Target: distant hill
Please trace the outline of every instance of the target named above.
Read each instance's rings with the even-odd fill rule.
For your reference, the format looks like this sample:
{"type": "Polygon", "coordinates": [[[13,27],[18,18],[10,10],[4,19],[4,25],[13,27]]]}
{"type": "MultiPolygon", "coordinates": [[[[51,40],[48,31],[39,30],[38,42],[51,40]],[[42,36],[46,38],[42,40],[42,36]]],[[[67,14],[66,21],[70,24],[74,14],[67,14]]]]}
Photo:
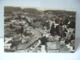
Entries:
{"type": "Polygon", "coordinates": [[[46,10],[42,11],[38,10],[35,8],[23,8],[23,9],[19,7],[6,6],[4,8],[4,14],[8,14],[8,15],[13,13],[11,12],[20,12],[18,11],[22,12],[26,12],[27,14],[27,12],[31,14],[39,14],[43,13],[56,14],[66,14],[73,15],[77,14],[73,11],[60,10],[46,10]]]}
{"type": "Polygon", "coordinates": [[[17,7],[5,6],[4,9],[4,14],[8,14],[8,15],[13,13],[11,12],[16,12],[21,11],[23,10],[19,7],[17,7]]]}
{"type": "Polygon", "coordinates": [[[55,14],[68,14],[75,15],[77,13],[73,11],[72,11],[60,10],[47,10],[43,11],[44,13],[55,14]]]}
{"type": "Polygon", "coordinates": [[[25,8],[24,7],[23,12],[26,12],[34,14],[38,14],[40,12],[35,8],[25,8]]]}

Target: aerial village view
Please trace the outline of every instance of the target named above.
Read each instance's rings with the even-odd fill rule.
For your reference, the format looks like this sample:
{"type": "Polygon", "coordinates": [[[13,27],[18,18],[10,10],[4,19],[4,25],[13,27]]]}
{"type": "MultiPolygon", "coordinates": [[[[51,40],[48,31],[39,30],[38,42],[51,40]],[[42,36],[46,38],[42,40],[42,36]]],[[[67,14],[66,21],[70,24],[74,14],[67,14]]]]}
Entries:
{"type": "Polygon", "coordinates": [[[43,53],[41,52],[46,53],[65,53],[69,52],[73,53],[75,49],[75,26],[76,16],[76,12],[74,11],[58,10],[53,10],[55,9],[49,10],[50,9],[44,10],[46,9],[41,10],[36,8],[26,8],[28,7],[24,8],[11,6],[5,6],[4,9],[4,52],[17,52],[21,53],[19,52],[32,53],[43,53]]]}

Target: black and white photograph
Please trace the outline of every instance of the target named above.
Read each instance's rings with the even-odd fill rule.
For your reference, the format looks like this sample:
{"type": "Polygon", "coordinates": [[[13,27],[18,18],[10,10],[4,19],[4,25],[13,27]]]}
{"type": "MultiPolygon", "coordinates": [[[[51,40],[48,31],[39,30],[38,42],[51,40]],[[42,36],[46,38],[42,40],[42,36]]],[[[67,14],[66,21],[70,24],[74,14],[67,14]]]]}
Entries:
{"type": "Polygon", "coordinates": [[[19,53],[23,52],[28,53],[73,53],[75,50],[75,31],[76,29],[75,30],[76,20],[76,11],[61,10],[47,9],[41,9],[32,7],[28,8],[30,7],[25,7],[9,6],[4,6],[4,52],[19,52],[19,53]]]}

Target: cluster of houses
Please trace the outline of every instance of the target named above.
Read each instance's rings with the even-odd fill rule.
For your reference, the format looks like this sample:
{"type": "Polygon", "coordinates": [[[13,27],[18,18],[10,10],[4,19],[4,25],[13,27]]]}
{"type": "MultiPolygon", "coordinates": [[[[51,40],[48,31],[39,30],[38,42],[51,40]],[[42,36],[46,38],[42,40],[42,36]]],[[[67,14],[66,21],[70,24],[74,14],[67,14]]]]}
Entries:
{"type": "Polygon", "coordinates": [[[40,11],[39,13],[35,13],[33,10],[29,10],[31,11],[26,12],[28,11],[24,12],[25,11],[21,12],[14,12],[14,11],[10,14],[12,15],[9,15],[5,13],[3,13],[7,15],[8,16],[4,16],[4,38],[5,36],[4,41],[4,51],[7,52],[52,52],[50,53],[57,52],[74,52],[75,44],[75,14],[76,16],[75,12],[67,11],[55,11],[54,13],[54,10],[50,10],[40,11]],[[34,12],[34,14],[32,13],[34,12]]]}

